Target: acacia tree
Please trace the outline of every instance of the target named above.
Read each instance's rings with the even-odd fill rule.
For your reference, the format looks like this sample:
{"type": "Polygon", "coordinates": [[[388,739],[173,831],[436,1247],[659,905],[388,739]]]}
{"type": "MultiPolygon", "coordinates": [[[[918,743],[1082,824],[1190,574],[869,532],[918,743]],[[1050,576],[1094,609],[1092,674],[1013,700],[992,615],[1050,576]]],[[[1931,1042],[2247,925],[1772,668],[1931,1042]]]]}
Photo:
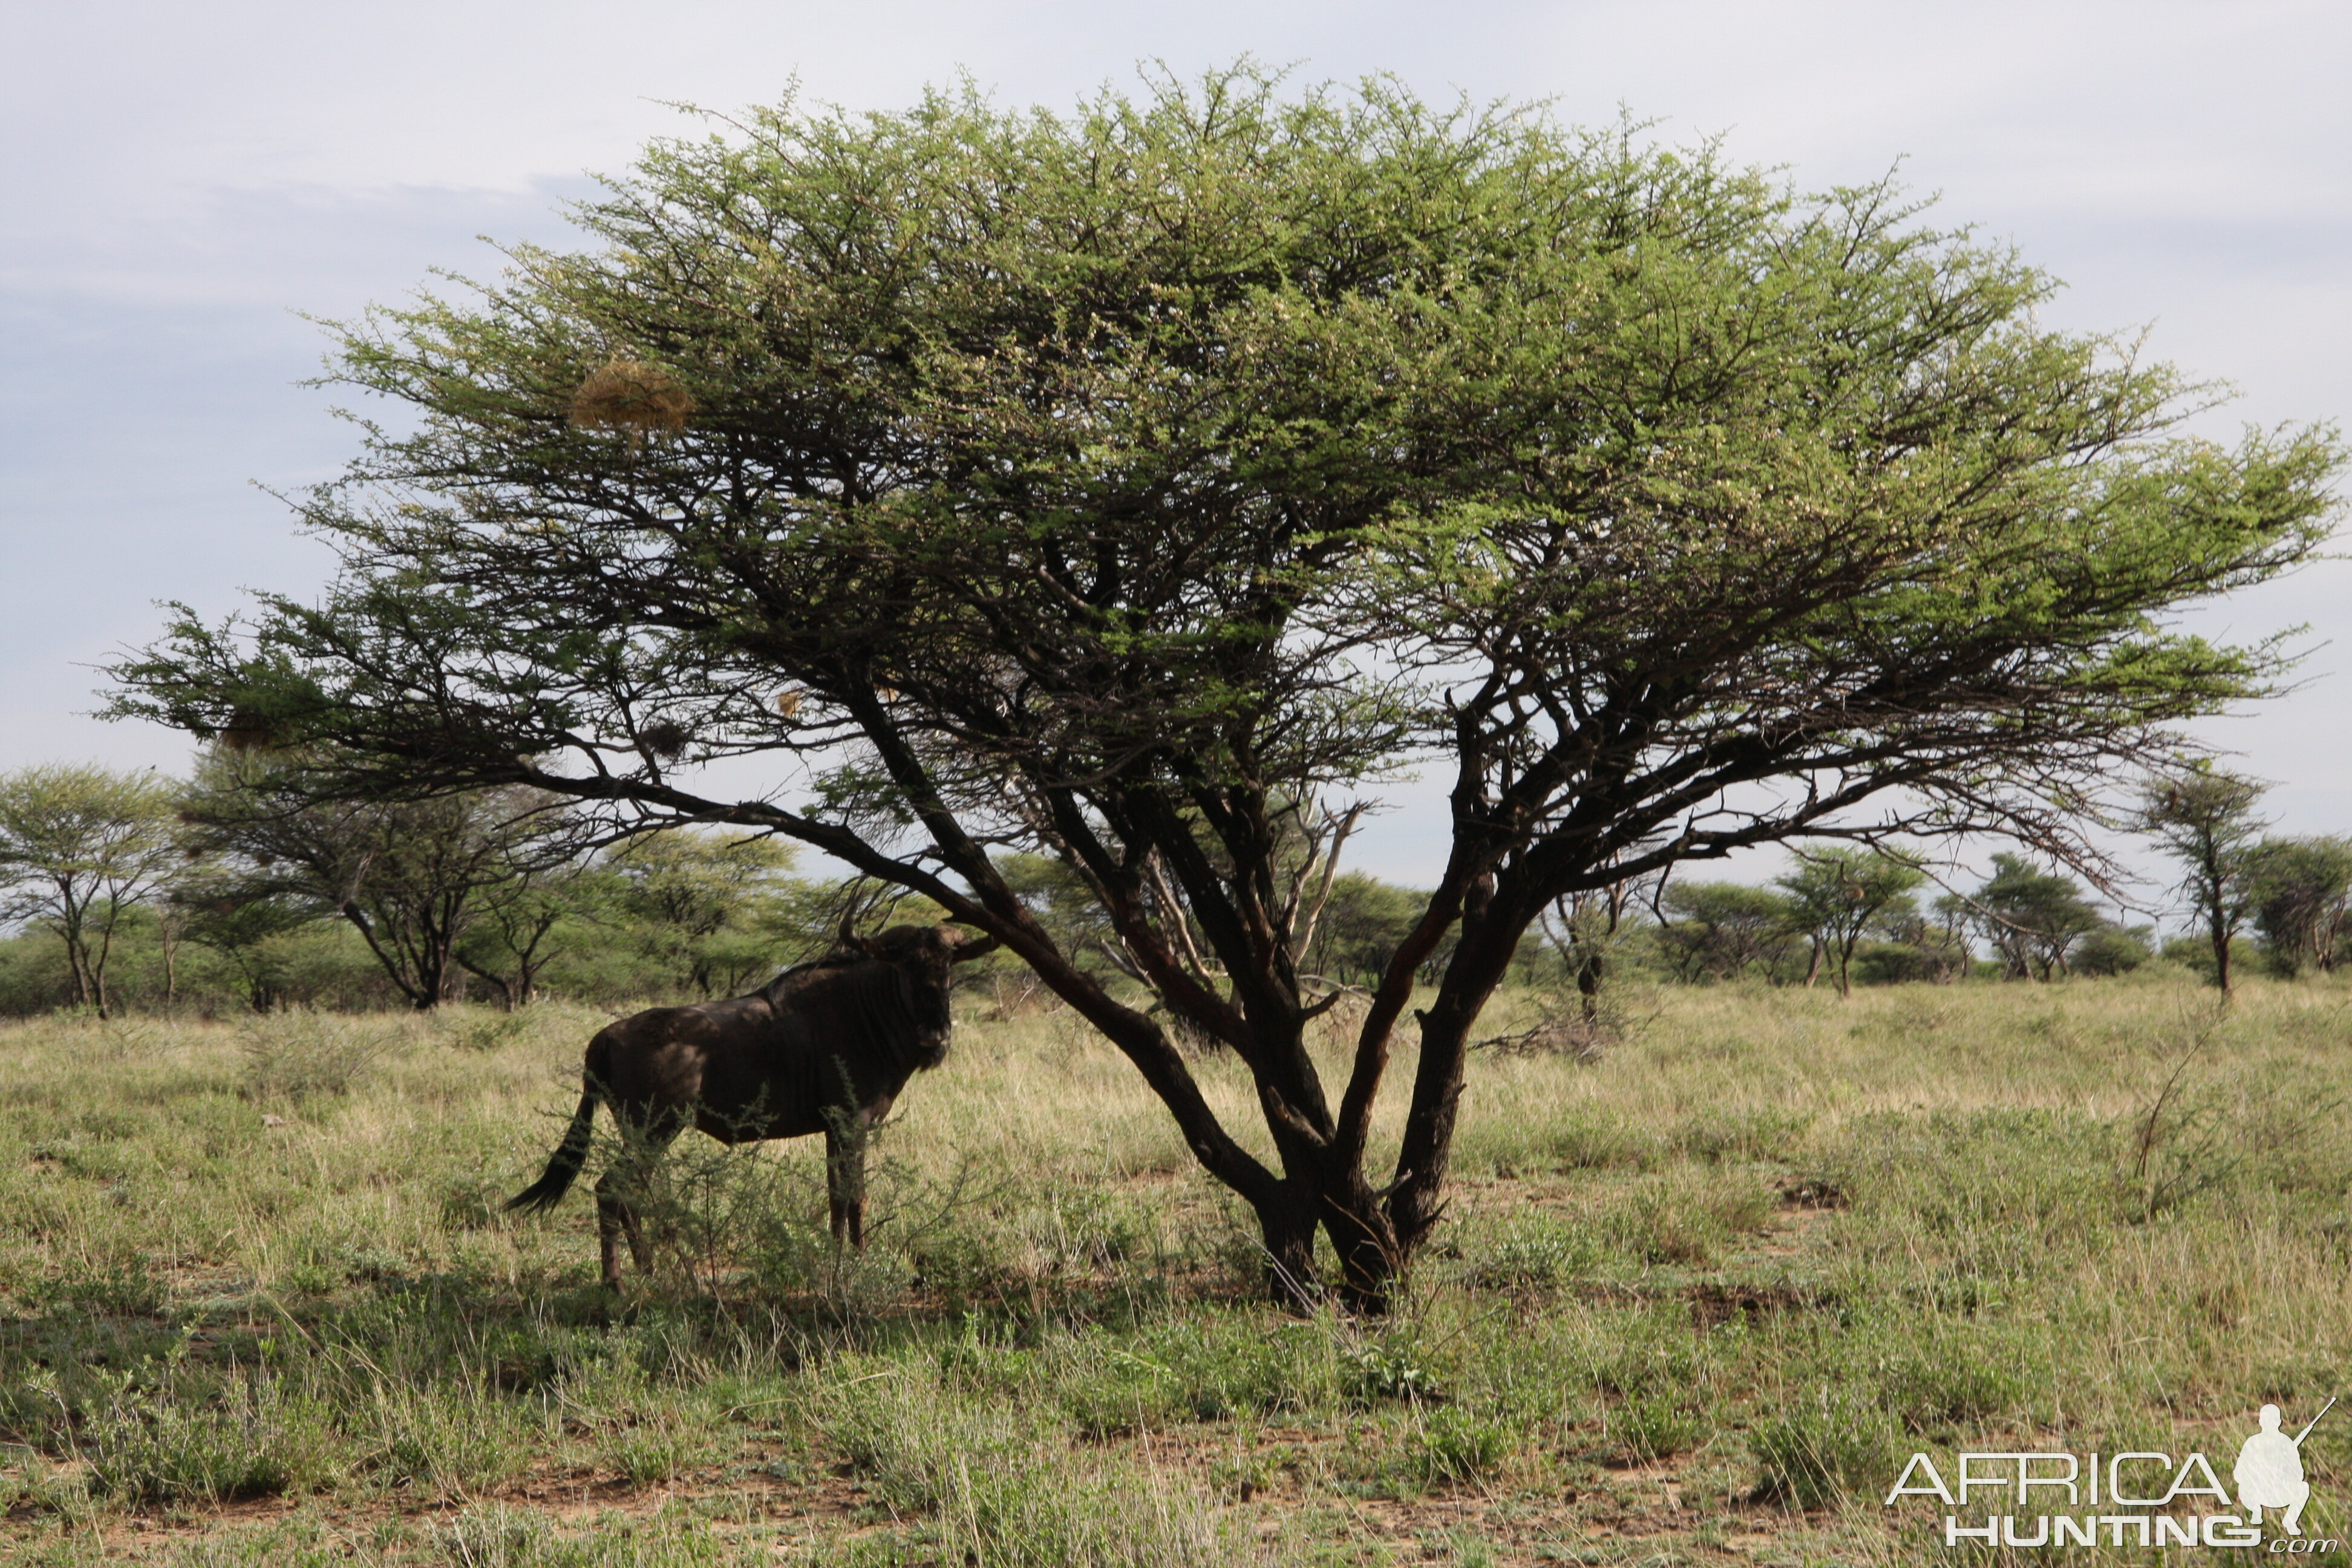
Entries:
{"type": "Polygon", "coordinates": [[[2264,689],[2276,658],[2169,634],[2154,616],[2297,562],[2326,534],[2336,449],[2326,434],[2252,435],[2234,451],[2167,438],[2185,389],[2169,372],[2034,321],[2049,281],[2006,253],[1926,227],[1880,187],[1801,202],[1763,174],[1510,110],[1431,110],[1388,83],[1297,94],[1242,70],[1046,115],[950,95],[897,115],[751,114],[733,138],[663,144],[576,216],[593,243],[572,254],[518,248],[504,277],[470,296],[379,312],[342,335],[340,377],[402,410],[304,510],[346,563],[322,603],[265,598],[250,621],[215,626],[183,609],[163,643],[119,666],[120,712],[338,747],[341,791],[396,796],[514,783],[600,805],[616,830],[667,821],[751,826],[818,848],[986,931],[1129,1056],[1209,1171],[1253,1206],[1277,1289],[1311,1291],[1318,1227],[1331,1237],[1352,1299],[1376,1307],[1439,1219],[1473,1025],[1528,928],[1555,900],[1775,839],[1991,828],[2060,847],[2116,764],[2174,745],[2173,722],[2264,689]],[[1451,776],[1452,839],[1439,885],[1384,966],[1338,1082],[1307,1048],[1307,1023],[1333,1001],[1297,972],[1296,844],[1397,766],[1418,760],[1451,776]],[[1005,848],[1053,856],[1087,885],[1153,1007],[1062,946],[992,858],[1005,848]],[[1248,1150],[1211,1109],[1161,1018],[1232,1047],[1253,1077],[1273,1156],[1248,1150]],[[1374,1111],[1418,970],[1442,963],[1386,1179],[1370,1174],[1374,1111]],[[754,800],[698,789],[691,764],[762,753],[802,768],[754,800]]]}
{"type": "Polygon", "coordinates": [[[762,917],[787,886],[793,858],[788,846],[762,837],[683,832],[647,835],[618,847],[605,864],[620,879],[618,907],[631,921],[646,957],[659,966],[665,977],[704,999],[731,993],[755,973],[773,971],[776,933],[762,917]]]}
{"type": "Polygon", "coordinates": [[[449,951],[453,962],[488,985],[509,1014],[539,999],[541,975],[601,913],[611,890],[608,875],[576,859],[547,859],[528,838],[512,847],[523,852],[508,858],[507,875],[478,888],[467,926],[449,951]]]}
{"type": "Polygon", "coordinates": [[[118,773],[92,766],[46,765],[0,776],[0,919],[29,920],[57,933],[65,949],[78,1002],[105,1018],[110,1015],[107,976],[115,937],[126,911],[150,900],[176,859],[171,828],[174,786],[148,775],[118,773]]]}
{"type": "Polygon", "coordinates": [[[1787,895],[1795,925],[1811,936],[1811,947],[1804,984],[1813,985],[1825,957],[1834,954],[1840,996],[1851,996],[1851,963],[1857,942],[1886,910],[1927,879],[1921,868],[1897,857],[1868,849],[1833,847],[1803,854],[1797,868],[1775,880],[1787,895]]]}
{"type": "Polygon", "coordinates": [[[2215,983],[2226,998],[2232,992],[2231,943],[2254,907],[2252,842],[2261,826],[2252,811],[2266,785],[2214,766],[2210,759],[2199,759],[2148,782],[2140,802],[2140,823],[2183,868],[2184,875],[2178,890],[2189,900],[2192,920],[2202,926],[2215,960],[2215,983]]]}
{"type": "Polygon", "coordinates": [[[1634,884],[1621,881],[1564,894],[1538,920],[1538,927],[1557,952],[1579,994],[1579,1016],[1587,1026],[1599,1025],[1603,1016],[1601,992],[1613,966],[1612,961],[1628,915],[1644,890],[1634,884]]]}
{"type": "Polygon", "coordinates": [[[2330,837],[2265,839],[2245,851],[2245,875],[2254,923],[2268,944],[2271,962],[2282,974],[2293,978],[2307,965],[2326,972],[2335,970],[2345,957],[2344,939],[2352,932],[2352,840],[2330,837]]]}
{"type": "Polygon", "coordinates": [[[1660,926],[1660,942],[1679,976],[1686,981],[1706,977],[1733,980],[1759,966],[1773,975],[1797,928],[1793,910],[1785,898],[1768,888],[1726,881],[1674,881],[1664,889],[1659,901],[1662,913],[1669,917],[1660,926]]]}
{"type": "MultiPolygon", "coordinates": [[[[216,907],[268,909],[270,920],[247,922],[266,930],[278,919],[341,918],[352,924],[402,997],[419,1011],[434,1009],[463,983],[460,944],[488,902],[506,900],[498,914],[529,947],[520,956],[520,981],[527,988],[546,934],[525,907],[531,882],[572,858],[572,825],[562,809],[565,797],[508,784],[412,798],[359,794],[341,784],[346,760],[316,747],[257,750],[231,743],[215,747],[201,763],[180,813],[188,850],[211,863],[203,895],[216,907]]],[[[260,1009],[268,993],[257,986],[252,1000],[260,1009]]],[[[505,956],[511,966],[519,957],[510,940],[505,956]]],[[[511,981],[499,987],[512,1004],[511,981]]]]}
{"type": "Polygon", "coordinates": [[[2062,873],[2040,868],[2022,857],[2003,853],[1991,857],[1992,875],[1967,900],[1979,932],[2000,955],[2008,977],[2049,980],[2067,973],[2069,961],[2082,942],[2107,923],[2085,898],[2082,886],[2062,873]]]}

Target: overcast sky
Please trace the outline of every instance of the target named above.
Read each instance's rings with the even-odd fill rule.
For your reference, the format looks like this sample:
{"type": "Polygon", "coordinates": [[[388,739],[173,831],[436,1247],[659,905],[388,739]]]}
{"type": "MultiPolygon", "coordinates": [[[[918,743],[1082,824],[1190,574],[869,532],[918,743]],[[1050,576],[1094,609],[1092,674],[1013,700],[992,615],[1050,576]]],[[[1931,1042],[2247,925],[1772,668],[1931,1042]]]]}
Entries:
{"type": "MultiPolygon", "coordinates": [[[[1720,134],[1741,160],[1783,166],[1805,188],[1872,179],[1899,158],[1910,184],[2068,282],[2053,318],[2070,328],[2149,329],[2154,353],[2242,394],[2209,427],[2345,418],[2352,392],[2352,7],[2334,3],[1741,4],[1086,5],[1076,4],[91,4],[11,7],[0,43],[0,770],[48,760],[183,768],[184,736],[91,720],[98,662],[158,629],[157,598],[182,598],[217,616],[251,587],[303,592],[330,564],[268,493],[330,475],[353,446],[325,393],[302,387],[322,348],[310,317],[341,318],[425,284],[435,268],[487,274],[498,258],[477,237],[562,242],[560,204],[654,136],[694,130],[669,104],[728,109],[775,100],[795,78],[805,98],[892,109],[964,71],[1007,103],[1062,105],[1156,58],[1187,75],[1246,52],[1313,79],[1394,71],[1423,94],[1550,99],[1570,121],[1613,121],[1622,106],[1675,140],[1720,134]]],[[[2200,627],[2247,636],[2308,622],[2305,689],[2253,716],[2211,725],[2208,737],[2279,786],[2269,804],[2287,830],[2352,831],[2352,565],[2331,563],[2200,616],[2200,627]]],[[[1438,853],[1421,812],[1394,813],[1364,848],[1366,868],[1409,881],[1433,878],[1438,853]]]]}

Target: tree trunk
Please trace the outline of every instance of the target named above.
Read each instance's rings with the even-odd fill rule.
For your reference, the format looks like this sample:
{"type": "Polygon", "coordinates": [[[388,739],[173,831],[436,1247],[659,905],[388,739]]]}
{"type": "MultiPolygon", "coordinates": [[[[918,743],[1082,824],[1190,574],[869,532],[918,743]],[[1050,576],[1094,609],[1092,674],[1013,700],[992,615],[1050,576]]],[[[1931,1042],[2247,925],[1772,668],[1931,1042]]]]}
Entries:
{"type": "Polygon", "coordinates": [[[1465,915],[1458,942],[1431,1006],[1421,1014],[1421,1051],[1393,1184],[1384,1205],[1391,1242],[1378,1281],[1382,1299],[1394,1277],[1405,1269],[1443,1215],[1451,1146],[1457,1124],[1470,1034],[1481,1011],[1507,971],[1519,937],[1533,921],[1540,906],[1525,910],[1523,918],[1501,917],[1493,900],[1480,897],[1476,912],[1465,915]]]}
{"type": "Polygon", "coordinates": [[[1303,1200],[1287,1182],[1280,1199],[1256,1206],[1261,1233],[1261,1246],[1265,1258],[1265,1280],[1269,1296],[1297,1312],[1311,1311],[1320,1294],[1314,1257],[1317,1215],[1312,1199],[1303,1200]]]}
{"type": "Polygon", "coordinates": [[[159,918],[159,930],[165,982],[164,1008],[167,1016],[176,1015],[176,953],[178,943],[172,933],[168,919],[159,918]]]}
{"type": "Polygon", "coordinates": [[[1582,955],[1576,971],[1576,984],[1580,998],[1580,1015],[1587,1026],[1597,1023],[1600,1014],[1600,997],[1606,963],[1606,956],[1596,951],[1589,951],[1582,955]]]}
{"type": "Polygon", "coordinates": [[[1802,984],[1805,989],[1814,988],[1822,964],[1824,947],[1817,934],[1811,941],[1808,969],[1802,984]]]}
{"type": "Polygon", "coordinates": [[[94,957],[89,961],[92,987],[96,996],[98,1016],[102,1021],[110,1018],[110,1007],[106,987],[106,976],[116,923],[120,914],[119,907],[110,905],[108,918],[102,928],[98,950],[94,957]]]}
{"type": "Polygon", "coordinates": [[[85,933],[77,907],[71,902],[71,889],[68,888],[62,901],[64,912],[58,930],[67,950],[69,971],[75,984],[77,1002],[81,1007],[89,1007],[100,1000],[94,994],[85,933]]]}

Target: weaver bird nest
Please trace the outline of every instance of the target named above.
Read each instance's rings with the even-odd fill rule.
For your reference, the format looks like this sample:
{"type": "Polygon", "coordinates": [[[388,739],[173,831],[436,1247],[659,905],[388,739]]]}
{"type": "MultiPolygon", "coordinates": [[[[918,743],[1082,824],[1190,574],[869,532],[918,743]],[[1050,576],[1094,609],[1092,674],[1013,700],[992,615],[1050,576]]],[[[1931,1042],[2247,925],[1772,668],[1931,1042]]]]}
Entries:
{"type": "Polygon", "coordinates": [[[662,366],[641,361],[614,358],[591,374],[573,394],[569,409],[569,421],[577,427],[620,429],[635,438],[652,431],[676,432],[683,429],[697,407],[691,394],[662,366]]]}

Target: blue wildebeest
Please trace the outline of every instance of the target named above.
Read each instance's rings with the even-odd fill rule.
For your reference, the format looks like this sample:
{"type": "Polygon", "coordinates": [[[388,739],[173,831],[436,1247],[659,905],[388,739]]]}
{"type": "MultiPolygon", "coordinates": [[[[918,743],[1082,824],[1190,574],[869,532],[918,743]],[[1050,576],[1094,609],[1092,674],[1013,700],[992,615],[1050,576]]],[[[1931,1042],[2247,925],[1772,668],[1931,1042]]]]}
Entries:
{"type": "Polygon", "coordinates": [[[952,963],[979,956],[995,945],[945,926],[898,925],[867,939],[849,938],[824,958],[787,970],[761,990],[728,1000],[644,1011],[607,1026],[587,1046],[579,1107],[541,1179],[509,1201],[508,1207],[542,1213],[559,1202],[586,1162],[596,1105],[608,1105],[623,1136],[625,1152],[596,1184],[601,1260],[604,1283],[619,1289],[618,1241],[625,1233],[641,1272],[651,1260],[630,1198],[654,1157],[690,1124],[726,1144],[824,1133],[833,1234],[862,1247],[864,1133],[887,1113],[913,1072],[940,1065],[949,1048],[952,963]]]}

